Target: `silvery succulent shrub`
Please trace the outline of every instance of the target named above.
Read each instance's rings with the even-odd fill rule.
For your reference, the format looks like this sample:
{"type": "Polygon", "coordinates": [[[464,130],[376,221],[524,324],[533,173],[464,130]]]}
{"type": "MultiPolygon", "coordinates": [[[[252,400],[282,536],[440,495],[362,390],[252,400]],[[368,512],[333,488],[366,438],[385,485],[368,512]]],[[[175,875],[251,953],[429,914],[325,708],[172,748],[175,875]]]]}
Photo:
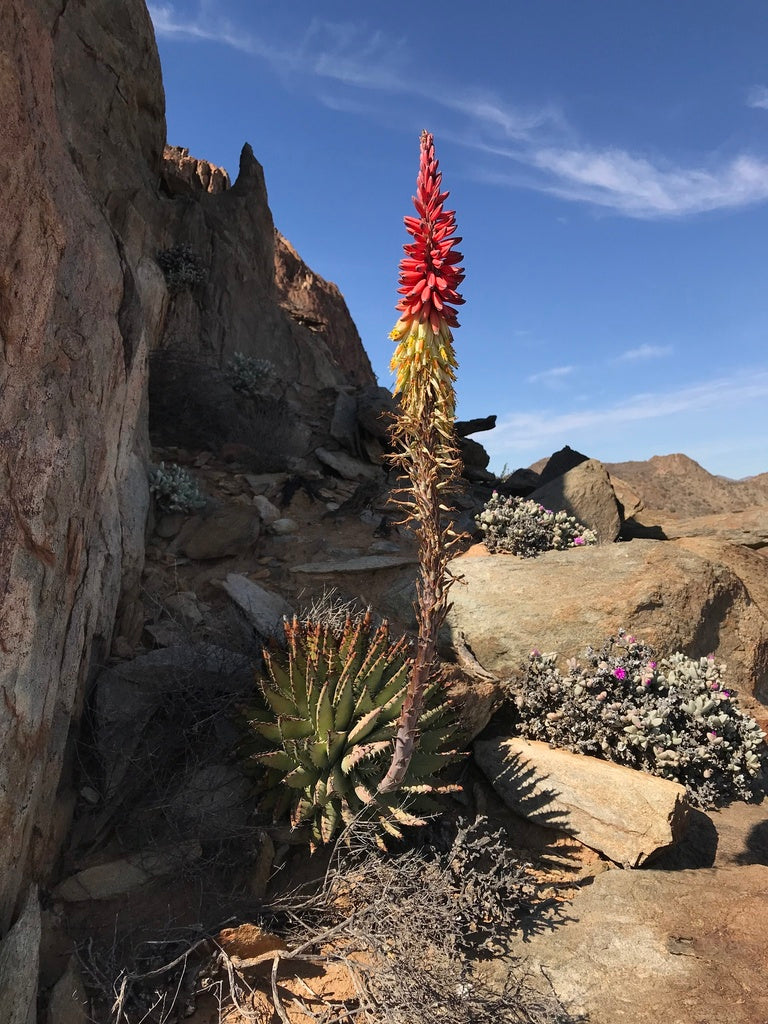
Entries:
{"type": "Polygon", "coordinates": [[[587,647],[584,664],[570,658],[565,677],[556,666],[556,654],[531,653],[523,693],[516,698],[516,718],[522,735],[576,752],[600,757],[684,784],[692,803],[700,807],[713,807],[735,799],[750,799],[763,791],[763,735],[757,723],[737,706],[735,691],[724,682],[725,666],[709,658],[692,659],[679,652],[658,660],[652,648],[622,631],[608,639],[599,651],[587,647]]]}
{"type": "Polygon", "coordinates": [[[241,352],[236,352],[227,366],[226,376],[233,389],[253,397],[259,397],[269,390],[276,380],[276,371],[273,363],[266,359],[259,359],[246,355],[241,352]]]}
{"type": "Polygon", "coordinates": [[[484,534],[484,543],[490,552],[504,551],[524,557],[534,557],[544,551],[555,549],[560,550],[597,543],[596,534],[578,522],[564,511],[552,512],[533,500],[516,497],[502,497],[495,490],[484,508],[475,519],[484,534]]]}
{"type": "Polygon", "coordinates": [[[197,482],[186,469],[174,463],[167,465],[161,463],[159,467],[149,473],[149,487],[159,509],[165,513],[180,513],[189,514],[205,506],[206,499],[200,490],[197,482]]]}
{"type": "Polygon", "coordinates": [[[158,252],[156,256],[156,261],[162,270],[170,293],[177,294],[184,290],[192,288],[206,279],[207,271],[202,257],[195,253],[189,245],[184,244],[158,252]]]}

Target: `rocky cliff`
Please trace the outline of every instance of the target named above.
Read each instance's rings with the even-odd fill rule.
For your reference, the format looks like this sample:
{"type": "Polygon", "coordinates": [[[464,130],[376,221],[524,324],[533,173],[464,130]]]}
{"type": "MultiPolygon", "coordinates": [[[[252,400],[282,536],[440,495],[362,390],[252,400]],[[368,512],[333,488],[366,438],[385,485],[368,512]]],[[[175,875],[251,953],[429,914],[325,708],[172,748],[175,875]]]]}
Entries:
{"type": "Polygon", "coordinates": [[[271,361],[279,381],[279,412],[290,421],[296,457],[326,435],[338,394],[375,380],[339,291],[312,273],[274,229],[261,167],[245,145],[237,179],[231,187],[226,172],[165,144],[164,95],[153,29],[143,0],[94,0],[89,4],[7,1],[0,8],[0,175],[4,188],[4,215],[0,224],[0,692],[0,938],[11,920],[25,881],[45,877],[69,821],[69,809],[55,795],[87,696],[89,677],[108,654],[114,632],[135,637],[144,624],[138,596],[148,504],[147,380],[151,354],[172,351],[207,386],[209,370],[220,376],[235,353],[271,361]],[[188,287],[176,288],[158,264],[158,253],[192,253],[197,275],[188,287]]]}
{"type": "Polygon", "coordinates": [[[166,293],[162,274],[153,258],[153,213],[165,132],[163,90],[151,23],[143,2],[96,0],[86,11],[82,5],[9,0],[0,7],[0,122],[5,127],[0,159],[5,211],[0,224],[0,395],[0,648],[0,752],[0,933],[6,928],[23,881],[44,871],[67,823],[66,811],[54,804],[71,721],[82,705],[90,665],[108,650],[123,580],[135,583],[141,570],[148,497],[144,464],[146,430],[144,403],[148,349],[159,340],[166,293]]]}

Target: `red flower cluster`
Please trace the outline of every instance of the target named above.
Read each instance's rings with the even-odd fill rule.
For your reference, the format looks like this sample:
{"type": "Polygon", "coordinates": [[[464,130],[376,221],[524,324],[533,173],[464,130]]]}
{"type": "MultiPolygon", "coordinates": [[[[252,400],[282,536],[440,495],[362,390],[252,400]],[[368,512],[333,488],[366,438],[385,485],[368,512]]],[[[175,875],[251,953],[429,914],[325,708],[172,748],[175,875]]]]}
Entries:
{"type": "Polygon", "coordinates": [[[442,175],[438,170],[438,162],[435,157],[433,136],[425,131],[421,135],[420,169],[417,181],[417,195],[412,199],[419,217],[405,216],[404,221],[406,229],[415,241],[404,246],[407,255],[401,260],[398,292],[403,295],[396,308],[402,312],[401,321],[429,323],[435,335],[439,332],[441,321],[450,327],[458,327],[457,312],[454,306],[465,302],[456,289],[465,276],[458,265],[463,258],[461,253],[453,249],[462,239],[455,236],[455,211],[444,211],[443,204],[449,193],[440,191],[442,175]]]}

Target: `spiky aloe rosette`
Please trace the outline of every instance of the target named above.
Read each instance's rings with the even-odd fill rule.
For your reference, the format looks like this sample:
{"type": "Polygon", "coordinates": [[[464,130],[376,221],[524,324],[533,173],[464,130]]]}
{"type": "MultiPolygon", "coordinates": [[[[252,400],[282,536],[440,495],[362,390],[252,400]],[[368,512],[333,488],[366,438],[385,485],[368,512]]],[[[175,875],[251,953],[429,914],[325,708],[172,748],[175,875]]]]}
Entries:
{"type": "Polygon", "coordinates": [[[423,814],[437,809],[429,795],[457,788],[440,784],[433,776],[458,755],[451,747],[456,725],[437,681],[425,692],[419,748],[397,793],[380,795],[376,791],[389,763],[398,719],[406,697],[410,666],[408,638],[391,641],[387,622],[374,629],[370,614],[348,619],[341,629],[322,623],[285,621],[286,651],[264,653],[266,673],[257,679],[263,705],[247,709],[249,731],[273,748],[249,753],[250,761],[266,769],[264,805],[271,806],[276,819],[289,811],[293,828],[308,827],[312,846],[328,843],[345,823],[351,822],[365,807],[386,835],[401,839],[400,825],[424,825],[423,814]]]}
{"type": "Polygon", "coordinates": [[[400,408],[391,432],[394,450],[392,462],[407,482],[396,494],[405,515],[404,522],[413,522],[419,545],[419,578],[417,582],[418,639],[409,686],[399,724],[391,766],[379,787],[380,792],[392,792],[402,783],[419,739],[418,728],[428,684],[435,671],[437,635],[448,608],[448,592],[452,579],[446,567],[455,538],[446,520],[445,492],[457,479],[460,462],[455,439],[455,358],[451,328],[458,326],[455,306],[463,301],[456,289],[463,279],[454,212],[443,208],[449,192],[441,191],[442,176],[438,169],[432,134],[421,133],[420,165],[414,204],[418,216],[405,216],[404,225],[414,241],[404,246],[406,254],[400,265],[400,300],[396,307],[402,314],[389,337],[398,342],[390,367],[396,374],[395,394],[400,396],[400,408]]]}

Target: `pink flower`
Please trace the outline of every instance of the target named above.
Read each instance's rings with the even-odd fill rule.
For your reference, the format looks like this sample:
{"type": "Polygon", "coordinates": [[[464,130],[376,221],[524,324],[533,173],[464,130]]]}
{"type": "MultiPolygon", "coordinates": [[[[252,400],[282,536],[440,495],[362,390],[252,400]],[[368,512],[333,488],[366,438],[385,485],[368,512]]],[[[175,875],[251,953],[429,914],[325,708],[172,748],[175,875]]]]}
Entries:
{"type": "Polygon", "coordinates": [[[620,680],[626,679],[627,675],[626,670],[622,667],[618,666],[613,673],[614,677],[620,680]]]}
{"type": "Polygon", "coordinates": [[[584,538],[580,536],[573,538],[573,544],[576,546],[580,546],[585,544],[586,543],[584,538]]]}

